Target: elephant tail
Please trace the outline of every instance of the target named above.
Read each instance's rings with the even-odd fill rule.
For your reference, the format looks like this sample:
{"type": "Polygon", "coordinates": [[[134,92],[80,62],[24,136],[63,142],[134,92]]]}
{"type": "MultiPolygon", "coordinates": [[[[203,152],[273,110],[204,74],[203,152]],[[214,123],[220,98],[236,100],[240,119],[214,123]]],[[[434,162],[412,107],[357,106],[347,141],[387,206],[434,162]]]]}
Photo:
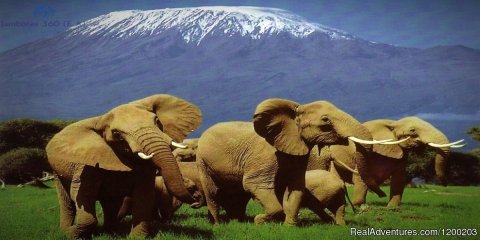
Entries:
{"type": "Polygon", "coordinates": [[[343,186],[346,198],[347,198],[347,200],[351,207],[354,214],[356,213],[356,210],[349,196],[346,186],[345,182],[343,182],[343,186]]]}

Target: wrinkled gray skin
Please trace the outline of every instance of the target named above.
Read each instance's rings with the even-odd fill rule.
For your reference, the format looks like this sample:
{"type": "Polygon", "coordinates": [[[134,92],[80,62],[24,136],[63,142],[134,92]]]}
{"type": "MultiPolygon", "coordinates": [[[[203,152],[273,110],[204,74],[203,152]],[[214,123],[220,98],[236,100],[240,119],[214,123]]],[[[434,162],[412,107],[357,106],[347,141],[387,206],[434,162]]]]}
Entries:
{"type": "MultiPolygon", "coordinates": [[[[305,189],[305,173],[310,152],[316,144],[321,154],[324,147],[338,144],[343,145],[348,143],[348,137],[352,136],[371,141],[371,136],[367,129],[351,116],[324,100],[303,105],[284,99],[268,99],[258,105],[253,118],[253,123],[243,122],[230,122],[216,124],[203,133],[198,143],[197,160],[201,174],[201,180],[206,199],[211,221],[215,223],[219,223],[219,206],[225,207],[228,217],[242,219],[245,215],[245,207],[248,200],[252,197],[262,205],[265,212],[254,217],[256,224],[277,219],[282,219],[285,213],[285,224],[296,224],[298,213],[305,189]]],[[[355,153],[358,170],[368,186],[372,186],[365,167],[364,156],[365,148],[372,148],[361,144],[354,144],[355,153]]],[[[371,189],[382,192],[377,186],[371,189]]]]}
{"type": "MultiPolygon", "coordinates": [[[[437,153],[435,157],[435,169],[437,177],[443,185],[446,185],[445,168],[449,153],[449,148],[434,148],[427,145],[429,143],[445,144],[449,142],[447,138],[444,134],[429,123],[417,117],[407,117],[399,120],[390,120],[386,119],[374,120],[366,122],[363,125],[369,129],[374,139],[388,139],[399,140],[410,136],[410,139],[399,144],[391,145],[374,145],[372,150],[367,159],[367,165],[368,171],[378,186],[390,177],[390,199],[387,206],[399,206],[407,180],[406,169],[408,152],[413,151],[422,152],[428,149],[433,149],[437,153]]],[[[354,183],[354,194],[353,205],[360,205],[366,202],[367,188],[358,175],[352,173],[342,166],[331,164],[330,159],[316,154],[310,157],[309,169],[329,169],[340,176],[346,182],[354,183]]],[[[353,153],[351,149],[341,146],[336,146],[331,148],[332,156],[338,160],[344,163],[351,168],[355,168],[356,164],[352,157],[353,153]]]]}
{"type": "Polygon", "coordinates": [[[302,202],[302,206],[308,208],[314,212],[323,220],[327,222],[333,222],[339,225],[345,225],[345,204],[346,206],[345,197],[345,189],[343,181],[334,174],[324,170],[311,170],[306,172],[305,179],[307,192],[306,190],[305,196],[302,202]],[[325,208],[329,210],[333,215],[333,217],[325,212],[325,208]]]}
{"type": "Polygon", "coordinates": [[[177,161],[182,162],[195,162],[196,160],[196,152],[198,144],[198,138],[195,138],[191,139],[186,139],[181,143],[187,147],[188,148],[181,149],[183,148],[178,148],[173,151],[173,154],[177,161]]]}

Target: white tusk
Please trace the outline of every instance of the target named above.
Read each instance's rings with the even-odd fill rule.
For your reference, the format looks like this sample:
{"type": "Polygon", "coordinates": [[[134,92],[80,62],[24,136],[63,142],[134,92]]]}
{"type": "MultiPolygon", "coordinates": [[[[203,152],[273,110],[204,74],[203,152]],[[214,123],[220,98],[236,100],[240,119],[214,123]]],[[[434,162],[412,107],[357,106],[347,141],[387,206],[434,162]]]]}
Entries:
{"type": "Polygon", "coordinates": [[[365,140],[361,139],[351,136],[349,137],[348,138],[348,139],[358,143],[365,144],[378,144],[392,141],[392,139],[384,140],[365,140]]]}
{"type": "Polygon", "coordinates": [[[388,142],[382,143],[379,144],[385,145],[389,145],[398,144],[408,140],[409,139],[411,138],[409,137],[399,140],[395,141],[388,142]]]}
{"type": "Polygon", "coordinates": [[[177,148],[186,149],[187,147],[188,146],[178,143],[177,143],[173,141],[172,140],[171,145],[172,145],[177,148]]]}
{"type": "Polygon", "coordinates": [[[355,170],[351,168],[347,165],[344,163],[335,159],[333,160],[334,164],[339,165],[342,167],[346,168],[346,169],[355,174],[359,175],[358,171],[355,170]]]}
{"type": "Polygon", "coordinates": [[[452,148],[461,148],[465,146],[466,145],[468,144],[462,144],[460,145],[453,145],[449,147],[452,148]]]}
{"type": "Polygon", "coordinates": [[[442,144],[428,143],[429,146],[436,147],[436,148],[449,147],[453,146],[464,141],[464,139],[461,139],[461,140],[451,143],[446,144],[442,144]]]}
{"type": "Polygon", "coordinates": [[[154,153],[150,154],[151,155],[146,155],[146,154],[142,152],[138,152],[138,156],[143,159],[146,160],[147,160],[151,159],[154,155],[154,153]]]}

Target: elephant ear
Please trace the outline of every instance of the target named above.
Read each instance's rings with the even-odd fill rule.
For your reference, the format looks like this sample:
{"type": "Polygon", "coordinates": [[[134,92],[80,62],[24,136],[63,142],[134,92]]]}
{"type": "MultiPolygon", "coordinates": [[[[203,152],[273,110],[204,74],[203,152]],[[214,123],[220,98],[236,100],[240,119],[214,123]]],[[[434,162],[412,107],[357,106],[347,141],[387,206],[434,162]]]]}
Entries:
{"type": "Polygon", "coordinates": [[[185,138],[185,137],[200,126],[202,119],[202,115],[200,109],[196,106],[189,102],[171,95],[163,94],[157,94],[143,99],[132,102],[132,104],[136,104],[156,114],[163,126],[163,131],[175,141],[181,143],[185,138]]]}
{"type": "MultiPolygon", "coordinates": [[[[362,124],[371,132],[373,139],[377,140],[396,139],[391,129],[395,121],[384,119],[380,119],[382,120],[377,120],[369,121],[362,124]]],[[[388,145],[375,144],[373,147],[373,151],[381,155],[392,158],[397,159],[401,159],[404,155],[402,148],[398,144],[388,145]]]]}
{"type": "Polygon", "coordinates": [[[296,109],[299,105],[298,103],[283,99],[267,99],[259,104],[257,107],[253,117],[253,123],[256,133],[265,139],[270,144],[280,151],[292,155],[306,155],[309,151],[308,147],[302,139],[297,125],[295,120],[296,116],[296,109]]]}
{"type": "Polygon", "coordinates": [[[61,162],[78,163],[113,171],[132,171],[132,162],[122,162],[115,153],[113,149],[107,144],[102,136],[95,129],[96,124],[100,121],[101,117],[94,117],[77,122],[68,126],[52,138],[46,149],[49,161],[57,163],[61,162]]]}

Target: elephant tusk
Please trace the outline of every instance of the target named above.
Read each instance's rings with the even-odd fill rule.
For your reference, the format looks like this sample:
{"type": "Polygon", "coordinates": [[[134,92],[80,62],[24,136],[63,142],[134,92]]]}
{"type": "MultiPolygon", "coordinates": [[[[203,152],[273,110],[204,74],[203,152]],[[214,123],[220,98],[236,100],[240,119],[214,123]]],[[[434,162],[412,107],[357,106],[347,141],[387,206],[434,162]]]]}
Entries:
{"type": "Polygon", "coordinates": [[[353,173],[359,175],[358,171],[355,170],[349,167],[349,166],[342,162],[335,159],[333,161],[335,165],[339,165],[339,166],[343,167],[353,173]]]}
{"type": "Polygon", "coordinates": [[[365,144],[379,144],[392,141],[392,139],[384,140],[365,140],[361,139],[351,136],[349,137],[348,138],[348,139],[358,143],[365,144]]]}
{"type": "Polygon", "coordinates": [[[462,144],[460,145],[453,145],[449,147],[452,148],[461,148],[465,146],[466,145],[468,144],[462,144]]]}
{"type": "Polygon", "coordinates": [[[411,138],[409,137],[395,141],[388,142],[382,143],[379,144],[385,145],[389,145],[398,144],[408,140],[409,139],[411,138]]]}
{"type": "Polygon", "coordinates": [[[178,143],[177,143],[173,141],[172,140],[171,145],[177,148],[186,149],[187,147],[188,146],[178,143]]]}
{"type": "Polygon", "coordinates": [[[151,155],[146,155],[146,154],[142,152],[139,152],[137,153],[139,157],[145,160],[147,160],[151,159],[154,155],[154,153],[149,154],[151,155]]]}
{"type": "Polygon", "coordinates": [[[460,140],[452,143],[444,144],[442,144],[428,143],[429,146],[439,148],[446,147],[450,147],[458,144],[459,143],[463,142],[465,140],[463,139],[460,140]]]}

